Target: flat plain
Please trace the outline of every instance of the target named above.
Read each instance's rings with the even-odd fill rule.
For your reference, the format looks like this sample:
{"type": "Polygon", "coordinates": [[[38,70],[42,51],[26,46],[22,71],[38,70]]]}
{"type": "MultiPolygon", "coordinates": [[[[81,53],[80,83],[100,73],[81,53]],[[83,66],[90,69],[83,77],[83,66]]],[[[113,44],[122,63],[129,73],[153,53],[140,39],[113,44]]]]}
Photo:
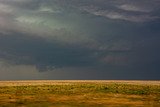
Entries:
{"type": "Polygon", "coordinates": [[[0,81],[0,107],[160,107],[160,81],[137,81],[115,80],[32,80],[28,80],[24,81],[0,81]]]}

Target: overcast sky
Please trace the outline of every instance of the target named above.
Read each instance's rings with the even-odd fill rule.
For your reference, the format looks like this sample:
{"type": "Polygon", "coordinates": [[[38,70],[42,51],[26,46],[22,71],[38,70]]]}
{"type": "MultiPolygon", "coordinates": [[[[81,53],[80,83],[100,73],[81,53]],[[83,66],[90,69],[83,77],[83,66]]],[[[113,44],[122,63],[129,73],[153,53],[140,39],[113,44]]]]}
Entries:
{"type": "Polygon", "coordinates": [[[160,0],[0,0],[0,80],[38,79],[150,79],[160,79],[160,0]]]}

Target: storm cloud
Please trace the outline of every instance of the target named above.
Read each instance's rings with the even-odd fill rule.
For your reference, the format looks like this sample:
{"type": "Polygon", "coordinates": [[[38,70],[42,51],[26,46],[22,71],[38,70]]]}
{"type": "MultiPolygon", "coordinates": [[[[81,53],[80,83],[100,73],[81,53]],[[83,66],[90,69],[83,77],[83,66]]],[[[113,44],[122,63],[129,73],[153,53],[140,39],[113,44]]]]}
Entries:
{"type": "Polygon", "coordinates": [[[160,12],[160,0],[90,0],[17,0],[0,0],[0,75],[1,73],[0,79],[75,79],[160,79],[157,75],[159,75],[160,66],[160,12]]]}

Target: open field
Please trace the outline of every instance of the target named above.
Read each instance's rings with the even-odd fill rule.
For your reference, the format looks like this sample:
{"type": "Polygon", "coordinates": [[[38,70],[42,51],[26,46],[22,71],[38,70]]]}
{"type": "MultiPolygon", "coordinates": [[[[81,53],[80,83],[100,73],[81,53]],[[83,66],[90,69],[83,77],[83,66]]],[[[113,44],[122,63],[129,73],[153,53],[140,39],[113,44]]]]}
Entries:
{"type": "Polygon", "coordinates": [[[160,81],[118,81],[110,80],[112,81],[98,80],[93,80],[95,81],[89,80],[90,81],[84,80],[81,81],[77,80],[66,80],[58,81],[42,80],[38,80],[36,81],[0,81],[0,107],[160,107],[160,81]]]}

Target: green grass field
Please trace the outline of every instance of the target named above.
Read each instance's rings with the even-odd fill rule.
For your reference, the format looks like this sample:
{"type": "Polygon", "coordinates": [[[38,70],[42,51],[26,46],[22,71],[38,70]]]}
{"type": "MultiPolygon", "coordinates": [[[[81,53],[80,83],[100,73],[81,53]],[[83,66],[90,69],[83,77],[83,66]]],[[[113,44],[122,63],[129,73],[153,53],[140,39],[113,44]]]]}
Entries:
{"type": "Polygon", "coordinates": [[[0,84],[0,107],[160,107],[160,81],[1,81],[0,84]]]}

